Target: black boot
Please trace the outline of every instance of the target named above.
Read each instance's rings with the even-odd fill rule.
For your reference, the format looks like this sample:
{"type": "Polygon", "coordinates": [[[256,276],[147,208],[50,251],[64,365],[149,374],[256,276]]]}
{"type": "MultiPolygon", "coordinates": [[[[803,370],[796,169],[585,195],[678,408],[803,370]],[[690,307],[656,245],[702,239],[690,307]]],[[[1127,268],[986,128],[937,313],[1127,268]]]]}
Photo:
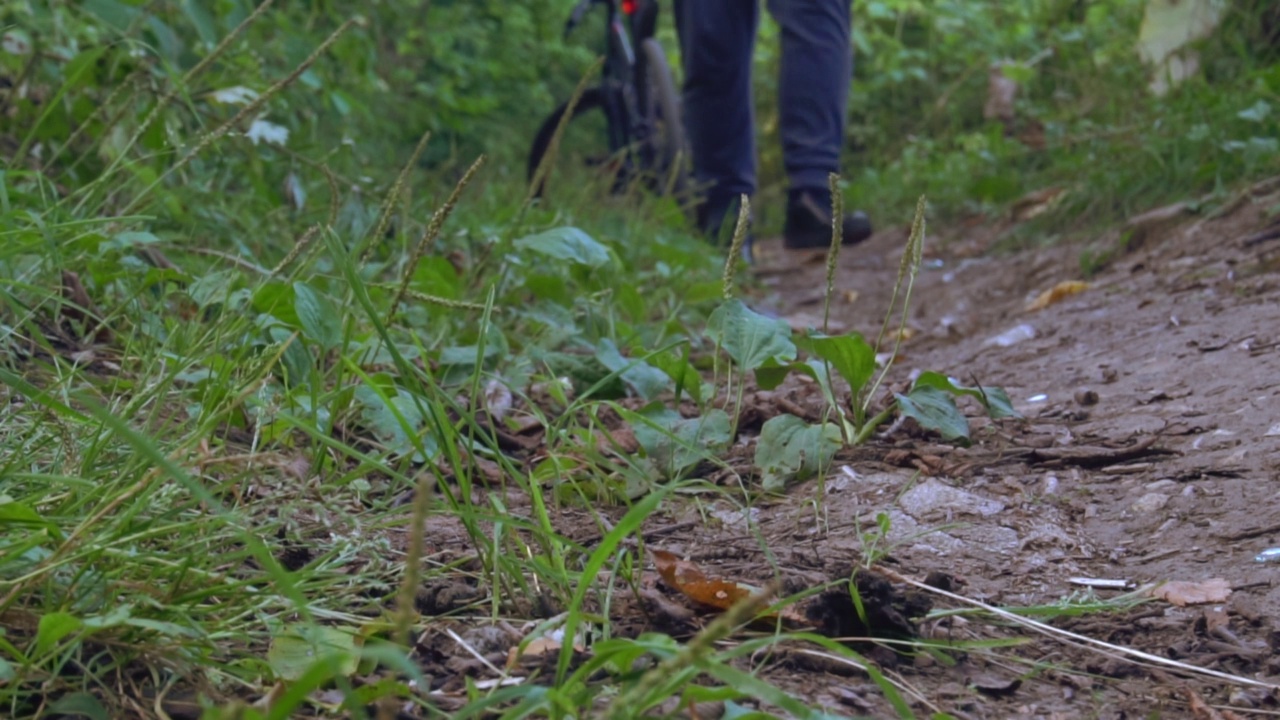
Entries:
{"type": "MultiPolygon", "coordinates": [[[[740,206],[740,195],[727,196],[711,194],[698,205],[696,212],[696,220],[699,230],[714,244],[719,247],[726,247],[731,244],[740,206]]],[[[754,264],[753,247],[754,237],[750,229],[750,217],[747,232],[741,252],[742,259],[749,265],[754,264]]]]}
{"type": "MultiPolygon", "coordinates": [[[[787,249],[818,249],[830,247],[832,230],[831,215],[831,198],[829,192],[824,190],[793,190],[789,192],[784,232],[784,244],[787,249]]],[[[872,235],[872,225],[866,214],[861,211],[853,211],[843,215],[841,231],[841,243],[847,245],[862,242],[872,235]]]]}

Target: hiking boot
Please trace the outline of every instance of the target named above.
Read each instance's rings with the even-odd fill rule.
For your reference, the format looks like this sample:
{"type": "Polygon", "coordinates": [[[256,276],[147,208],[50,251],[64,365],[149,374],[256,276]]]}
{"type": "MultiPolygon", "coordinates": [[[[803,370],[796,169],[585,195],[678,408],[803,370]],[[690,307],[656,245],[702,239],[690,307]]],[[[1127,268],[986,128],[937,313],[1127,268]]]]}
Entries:
{"type": "MultiPolygon", "coordinates": [[[[712,243],[719,247],[726,247],[731,244],[734,230],[736,225],[740,201],[738,195],[726,196],[711,195],[697,205],[696,222],[699,229],[712,243]]],[[[749,265],[754,264],[753,246],[754,237],[750,229],[750,218],[749,218],[747,234],[744,240],[741,255],[744,262],[749,265]]]]}
{"type": "MultiPolygon", "coordinates": [[[[818,190],[794,190],[789,193],[784,231],[784,244],[787,249],[824,249],[830,247],[832,237],[831,198],[829,192],[818,190]]],[[[841,243],[847,245],[862,242],[872,235],[872,225],[866,214],[861,211],[853,211],[843,215],[841,231],[841,243]]]]}

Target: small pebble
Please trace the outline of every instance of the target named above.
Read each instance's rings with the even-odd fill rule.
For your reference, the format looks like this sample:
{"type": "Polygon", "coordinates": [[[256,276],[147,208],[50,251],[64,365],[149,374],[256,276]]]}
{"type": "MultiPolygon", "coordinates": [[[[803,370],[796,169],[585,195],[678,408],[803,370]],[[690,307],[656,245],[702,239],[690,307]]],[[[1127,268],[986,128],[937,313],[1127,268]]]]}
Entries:
{"type": "Polygon", "coordinates": [[[1099,403],[1099,396],[1097,392],[1088,388],[1082,388],[1075,391],[1074,398],[1076,403],[1082,406],[1091,406],[1099,403]]]}
{"type": "Polygon", "coordinates": [[[1131,510],[1138,514],[1145,515],[1153,514],[1161,510],[1165,507],[1169,500],[1168,496],[1155,492],[1145,494],[1131,505],[1131,510]]]}

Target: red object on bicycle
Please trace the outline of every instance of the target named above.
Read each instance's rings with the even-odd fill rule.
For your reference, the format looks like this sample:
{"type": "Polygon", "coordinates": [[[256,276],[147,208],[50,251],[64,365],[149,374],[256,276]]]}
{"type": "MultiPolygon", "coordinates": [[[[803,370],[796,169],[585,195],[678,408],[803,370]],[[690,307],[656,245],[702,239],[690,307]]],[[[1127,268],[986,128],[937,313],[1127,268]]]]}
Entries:
{"type": "Polygon", "coordinates": [[[623,13],[629,16],[634,14],[637,8],[638,4],[637,0],[622,0],[621,6],[623,13]]]}

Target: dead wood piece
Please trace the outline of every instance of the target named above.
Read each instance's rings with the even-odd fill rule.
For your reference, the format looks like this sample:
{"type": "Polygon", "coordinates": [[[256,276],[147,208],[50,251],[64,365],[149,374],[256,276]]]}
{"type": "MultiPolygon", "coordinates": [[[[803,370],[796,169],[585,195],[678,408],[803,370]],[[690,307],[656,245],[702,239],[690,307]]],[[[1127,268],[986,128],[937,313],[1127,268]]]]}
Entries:
{"type": "Polygon", "coordinates": [[[1074,466],[1086,469],[1094,469],[1142,458],[1161,455],[1174,455],[1178,452],[1153,446],[1159,437],[1152,436],[1143,439],[1128,447],[1113,448],[1090,446],[1033,449],[1026,455],[1030,462],[1050,467],[1074,466]]]}
{"type": "Polygon", "coordinates": [[[1266,526],[1250,528],[1229,534],[1224,534],[1217,536],[1221,539],[1231,542],[1252,539],[1266,535],[1270,535],[1280,531],[1280,523],[1274,523],[1266,526]]]}
{"type": "Polygon", "coordinates": [[[1278,224],[1246,237],[1241,242],[1242,246],[1246,248],[1256,246],[1275,239],[1280,239],[1280,224],[1278,224]]]}

